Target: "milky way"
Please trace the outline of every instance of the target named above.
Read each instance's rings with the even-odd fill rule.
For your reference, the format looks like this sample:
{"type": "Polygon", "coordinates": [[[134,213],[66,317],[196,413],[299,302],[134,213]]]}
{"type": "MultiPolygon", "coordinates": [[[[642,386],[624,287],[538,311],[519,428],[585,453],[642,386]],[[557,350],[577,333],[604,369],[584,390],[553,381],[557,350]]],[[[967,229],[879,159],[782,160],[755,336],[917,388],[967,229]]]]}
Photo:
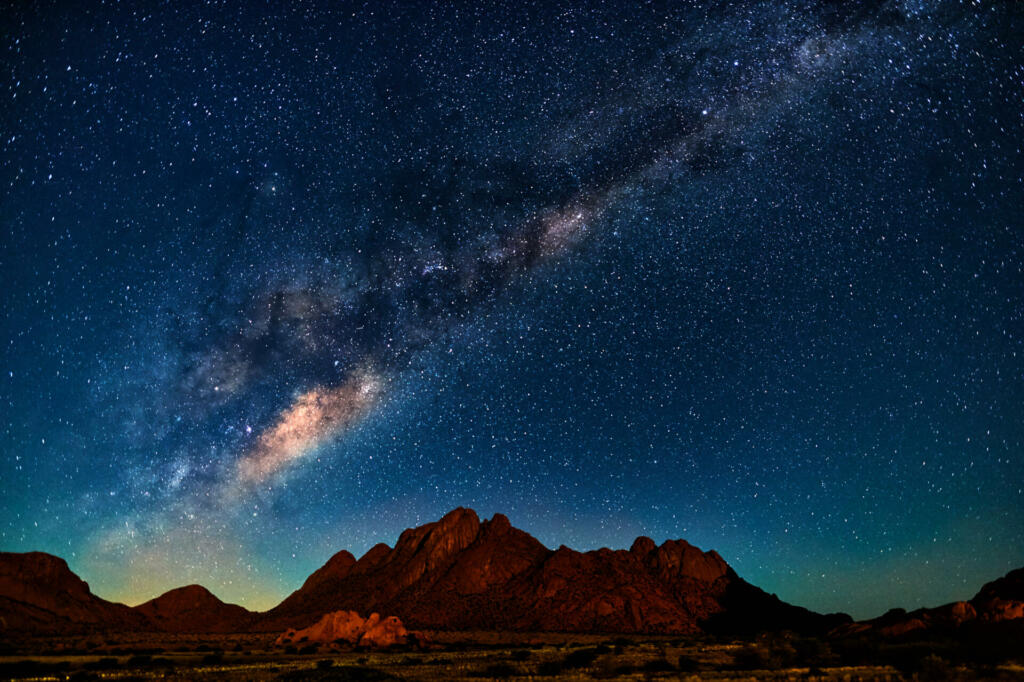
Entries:
{"type": "MultiPolygon", "coordinates": [[[[279,363],[300,361],[317,367],[315,376],[337,376],[340,383],[327,389],[318,386],[300,394],[260,436],[258,444],[238,462],[238,480],[263,483],[295,461],[340,435],[359,417],[366,415],[383,386],[380,380],[351,375],[352,367],[370,361],[393,373],[415,362],[415,354],[444,338],[457,325],[532,271],[577,249],[599,226],[604,211],[630,198],[643,185],[659,186],[666,174],[691,174],[733,161],[729,154],[742,147],[744,133],[813,84],[813,80],[841,64],[840,55],[854,59],[880,18],[869,14],[858,23],[842,24],[823,31],[817,24],[788,35],[770,74],[760,73],[763,63],[747,69],[710,98],[714,110],[698,109],[707,97],[695,101],[673,94],[665,101],[641,101],[632,120],[605,122],[610,140],[598,140],[588,152],[599,159],[586,183],[567,198],[537,210],[516,206],[510,224],[481,231],[477,241],[445,248],[426,237],[401,233],[396,241],[372,247],[373,260],[359,266],[360,291],[337,294],[328,282],[273,293],[257,304],[223,348],[216,348],[185,374],[187,391],[205,401],[243,391],[253,375],[276,372],[279,363]]],[[[662,70],[648,64],[639,75],[650,79],[649,69],[660,75],[662,70]]],[[[497,174],[487,182],[503,183],[506,179],[497,174]]],[[[695,70],[705,66],[698,60],[687,67],[695,70]]],[[[329,276],[344,277],[347,272],[329,272],[329,276]]],[[[536,196],[548,194],[540,186],[536,196]]],[[[427,191],[420,198],[435,198],[427,191]]]]}
{"type": "Polygon", "coordinates": [[[343,385],[329,389],[316,388],[302,394],[293,405],[286,409],[275,424],[261,435],[254,449],[238,461],[237,479],[241,484],[262,482],[289,464],[343,432],[346,427],[372,407],[380,388],[380,382],[373,377],[355,376],[343,385]]]}
{"type": "Polygon", "coordinates": [[[5,411],[0,539],[4,549],[41,549],[65,556],[102,596],[135,602],[190,581],[252,607],[271,606],[339,548],[358,552],[459,505],[503,513],[550,545],[626,547],[639,533],[717,549],[744,577],[794,603],[868,617],[886,608],[947,602],[1024,561],[1022,281],[1022,18],[1014,3],[793,1],[667,7],[559,4],[359,7],[311,2],[272,8],[21,7],[3,19],[7,105],[4,110],[3,220],[5,411]]]}

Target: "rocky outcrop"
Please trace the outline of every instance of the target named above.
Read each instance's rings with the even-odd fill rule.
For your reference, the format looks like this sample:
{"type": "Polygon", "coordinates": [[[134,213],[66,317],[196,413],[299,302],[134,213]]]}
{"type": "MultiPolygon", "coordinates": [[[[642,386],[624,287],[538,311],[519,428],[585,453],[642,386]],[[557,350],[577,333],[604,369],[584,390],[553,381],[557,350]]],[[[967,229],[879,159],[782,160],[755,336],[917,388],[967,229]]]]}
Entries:
{"type": "Polygon", "coordinates": [[[246,630],[255,614],[240,606],[223,602],[201,585],[191,585],[171,590],[156,598],[133,608],[148,620],[156,630],[175,633],[221,633],[240,632],[246,630]]]}
{"type": "Polygon", "coordinates": [[[265,631],[308,626],[336,609],[395,614],[410,626],[424,629],[609,632],[733,633],[775,629],[821,631],[850,620],[845,616],[826,617],[785,603],[740,579],[716,552],[704,552],[680,539],[658,545],[648,537],[637,538],[630,550],[579,552],[563,546],[552,552],[527,533],[513,527],[503,514],[482,522],[473,510],[458,508],[436,522],[403,532],[394,548],[378,544],[356,562],[348,553],[336,555],[285,601],[256,620],[254,628],[265,631]]]}
{"type": "Polygon", "coordinates": [[[847,624],[837,629],[834,634],[841,636],[861,634],[876,634],[886,638],[902,637],[913,633],[936,632],[950,632],[967,623],[975,621],[978,615],[970,603],[961,601],[948,604],[936,608],[920,609],[909,612],[901,608],[892,609],[876,619],[847,624]]]}
{"type": "Polygon", "coordinates": [[[0,557],[0,634],[71,634],[99,631],[124,630],[144,630],[150,628],[147,619],[127,606],[106,601],[92,594],[87,583],[74,574],[63,559],[41,552],[17,553],[1,552],[0,557]]]}
{"type": "Polygon", "coordinates": [[[983,586],[977,595],[971,600],[971,604],[977,612],[980,620],[987,622],[1000,622],[1024,618],[1024,567],[1009,572],[1008,574],[983,586]]]}
{"type": "Polygon", "coordinates": [[[1024,618],[1024,569],[1016,569],[1005,576],[986,584],[971,601],[959,601],[932,608],[922,608],[909,612],[901,608],[892,609],[878,618],[844,625],[835,631],[836,635],[876,634],[883,637],[895,638],[911,635],[934,634],[949,635],[962,628],[1004,623],[1024,618]]]}
{"type": "Polygon", "coordinates": [[[375,612],[365,619],[353,611],[336,611],[324,615],[321,619],[311,626],[303,629],[290,629],[276,639],[276,644],[281,645],[313,643],[380,648],[424,643],[425,639],[420,633],[409,633],[398,618],[392,616],[383,618],[375,612]]]}

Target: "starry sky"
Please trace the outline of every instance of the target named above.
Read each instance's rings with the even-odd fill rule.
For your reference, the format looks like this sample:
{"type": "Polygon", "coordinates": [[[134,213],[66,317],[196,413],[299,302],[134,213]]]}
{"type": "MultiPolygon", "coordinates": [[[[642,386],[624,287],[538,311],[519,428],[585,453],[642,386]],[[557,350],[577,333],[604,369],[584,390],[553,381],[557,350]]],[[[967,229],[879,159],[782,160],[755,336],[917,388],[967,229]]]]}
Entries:
{"type": "Polygon", "coordinates": [[[636,535],[682,539],[719,552],[743,577],[793,603],[860,616],[972,597],[980,584],[1024,564],[1024,11],[1016,2],[775,0],[756,2],[475,3],[12,2],[1,17],[0,197],[2,297],[0,375],[0,549],[60,554],[104,598],[136,603],[193,581],[251,609],[271,607],[340,548],[357,553],[460,505],[507,516],[549,546],[627,548],[636,535]]]}

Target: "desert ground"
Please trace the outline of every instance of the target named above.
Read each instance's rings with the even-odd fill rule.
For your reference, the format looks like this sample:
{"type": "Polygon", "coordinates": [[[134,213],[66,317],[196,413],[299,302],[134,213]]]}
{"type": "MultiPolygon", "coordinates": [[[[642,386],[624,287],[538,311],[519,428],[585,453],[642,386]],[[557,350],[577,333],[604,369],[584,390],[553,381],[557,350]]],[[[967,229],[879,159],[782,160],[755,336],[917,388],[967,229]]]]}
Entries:
{"type": "Polygon", "coordinates": [[[482,680],[515,679],[587,680],[595,679],[828,680],[1024,679],[1024,655],[1014,655],[1014,642],[975,642],[927,640],[896,643],[870,639],[824,640],[787,635],[765,636],[749,640],[721,641],[675,637],[469,632],[428,632],[431,643],[424,649],[371,651],[310,644],[284,647],[274,646],[274,635],[164,636],[95,635],[74,637],[25,639],[0,644],[0,678],[32,680],[214,680],[482,680]]]}

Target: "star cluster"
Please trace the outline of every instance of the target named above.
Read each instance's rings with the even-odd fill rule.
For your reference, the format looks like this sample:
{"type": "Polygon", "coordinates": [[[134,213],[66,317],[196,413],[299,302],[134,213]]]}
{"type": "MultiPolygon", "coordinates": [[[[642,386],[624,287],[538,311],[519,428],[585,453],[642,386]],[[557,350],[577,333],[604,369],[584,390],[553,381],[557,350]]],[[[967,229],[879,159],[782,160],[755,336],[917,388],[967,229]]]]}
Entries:
{"type": "Polygon", "coordinates": [[[272,606],[338,549],[360,552],[459,505],[503,514],[550,546],[627,547],[639,533],[716,549],[747,579],[793,603],[860,616],[969,597],[978,585],[1024,563],[1024,212],[1024,14],[1008,2],[791,0],[739,3],[353,3],[299,2],[268,6],[222,3],[19,5],[3,17],[2,195],[3,347],[0,543],[3,549],[61,554],[105,598],[137,602],[191,581],[253,609],[272,606]]]}

